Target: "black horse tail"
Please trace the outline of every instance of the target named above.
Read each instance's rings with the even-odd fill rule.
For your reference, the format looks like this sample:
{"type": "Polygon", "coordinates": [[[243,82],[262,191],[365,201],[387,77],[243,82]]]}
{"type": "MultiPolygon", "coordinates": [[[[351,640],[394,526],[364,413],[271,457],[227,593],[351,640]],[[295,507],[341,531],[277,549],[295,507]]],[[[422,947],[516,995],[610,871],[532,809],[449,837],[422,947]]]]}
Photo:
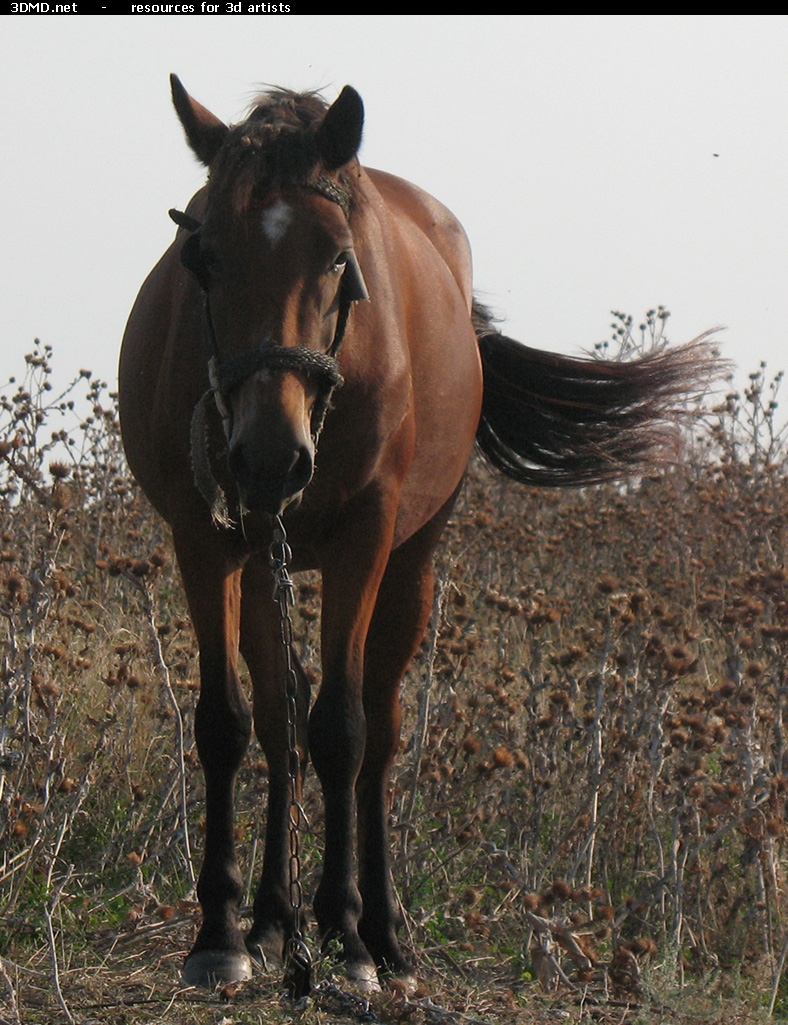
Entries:
{"type": "Polygon", "coordinates": [[[497,332],[487,309],[474,302],[473,317],[482,360],[484,380],[483,408],[476,439],[484,456],[496,468],[519,482],[543,486],[578,486],[622,479],[636,474],[657,461],[664,461],[664,452],[676,440],[675,423],[687,418],[688,402],[698,399],[729,366],[719,357],[710,339],[711,331],[681,347],[657,350],[632,361],[574,358],[530,348],[497,332]]]}

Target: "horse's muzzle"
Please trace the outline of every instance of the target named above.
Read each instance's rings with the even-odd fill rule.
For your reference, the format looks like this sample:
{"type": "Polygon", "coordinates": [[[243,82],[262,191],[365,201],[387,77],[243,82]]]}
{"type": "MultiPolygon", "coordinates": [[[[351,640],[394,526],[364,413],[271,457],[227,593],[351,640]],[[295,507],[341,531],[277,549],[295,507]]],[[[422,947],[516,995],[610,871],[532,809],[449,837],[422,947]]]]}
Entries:
{"type": "Polygon", "coordinates": [[[287,507],[300,500],[301,494],[311,479],[314,466],[314,452],[311,445],[302,444],[276,453],[263,452],[258,446],[239,442],[231,445],[228,459],[229,469],[237,485],[242,504],[250,512],[263,512],[273,515],[280,515],[287,507]]]}

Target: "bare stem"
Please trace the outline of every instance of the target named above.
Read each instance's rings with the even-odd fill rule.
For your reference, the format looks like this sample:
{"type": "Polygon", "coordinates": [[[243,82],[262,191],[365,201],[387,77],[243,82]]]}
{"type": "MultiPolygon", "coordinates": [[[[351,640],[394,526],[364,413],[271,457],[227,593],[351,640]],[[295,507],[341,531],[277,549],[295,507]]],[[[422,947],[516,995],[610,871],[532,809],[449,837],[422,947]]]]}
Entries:
{"type": "Polygon", "coordinates": [[[173,712],[176,731],[180,799],[180,817],[182,829],[185,861],[191,885],[195,886],[196,880],[191,850],[187,811],[187,793],[185,761],[185,749],[183,719],[172,685],[169,670],[165,660],[159,633],[156,627],[155,606],[155,598],[151,587],[148,583],[142,589],[145,600],[145,610],[155,658],[160,671],[165,690],[173,712]]]}
{"type": "Polygon", "coordinates": [[[76,1025],[75,1021],[66,1002],[61,989],[58,963],[56,942],[53,924],[53,917],[62,894],[70,879],[75,865],[71,864],[68,868],[65,876],[50,900],[44,907],[49,948],[50,952],[53,986],[57,1000],[64,1014],[70,1025],[76,1025]]]}

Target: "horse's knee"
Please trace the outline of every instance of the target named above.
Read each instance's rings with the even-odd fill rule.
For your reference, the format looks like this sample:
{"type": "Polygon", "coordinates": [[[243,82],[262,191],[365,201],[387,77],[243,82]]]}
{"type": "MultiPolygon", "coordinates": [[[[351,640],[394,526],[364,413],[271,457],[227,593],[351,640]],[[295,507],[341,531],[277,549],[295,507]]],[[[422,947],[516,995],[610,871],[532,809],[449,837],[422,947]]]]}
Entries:
{"type": "Polygon", "coordinates": [[[309,717],[308,734],[310,756],[316,771],[322,782],[332,779],[339,783],[352,784],[358,774],[364,755],[366,736],[366,727],[363,709],[360,701],[342,700],[330,700],[319,696],[309,717]]]}
{"type": "Polygon", "coordinates": [[[205,769],[225,770],[233,772],[237,769],[246,751],[252,733],[252,716],[248,704],[241,695],[237,701],[219,701],[209,698],[203,693],[195,711],[195,737],[201,762],[205,769]]]}

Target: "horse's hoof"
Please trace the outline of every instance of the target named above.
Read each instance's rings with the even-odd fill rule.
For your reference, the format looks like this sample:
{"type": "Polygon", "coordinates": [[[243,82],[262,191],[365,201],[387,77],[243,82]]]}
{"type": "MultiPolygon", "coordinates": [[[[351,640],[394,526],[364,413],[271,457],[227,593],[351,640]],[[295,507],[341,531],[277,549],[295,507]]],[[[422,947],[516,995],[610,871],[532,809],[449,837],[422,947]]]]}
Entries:
{"type": "Polygon", "coordinates": [[[369,964],[361,962],[347,964],[345,970],[345,974],[348,981],[353,984],[356,988],[365,993],[373,993],[380,992],[381,988],[374,964],[369,964]]]}
{"type": "Polygon", "coordinates": [[[382,983],[385,988],[392,993],[407,998],[411,997],[414,993],[418,984],[418,980],[415,971],[411,970],[401,972],[387,973],[382,976],[382,983]]]}
{"type": "Polygon", "coordinates": [[[270,937],[256,941],[247,938],[246,943],[247,950],[253,962],[265,971],[281,969],[284,963],[282,937],[270,937]]]}
{"type": "Polygon", "coordinates": [[[218,985],[234,982],[246,981],[252,977],[252,961],[248,954],[234,951],[208,950],[200,950],[188,956],[183,973],[183,981],[185,985],[212,989],[218,985]]]}

